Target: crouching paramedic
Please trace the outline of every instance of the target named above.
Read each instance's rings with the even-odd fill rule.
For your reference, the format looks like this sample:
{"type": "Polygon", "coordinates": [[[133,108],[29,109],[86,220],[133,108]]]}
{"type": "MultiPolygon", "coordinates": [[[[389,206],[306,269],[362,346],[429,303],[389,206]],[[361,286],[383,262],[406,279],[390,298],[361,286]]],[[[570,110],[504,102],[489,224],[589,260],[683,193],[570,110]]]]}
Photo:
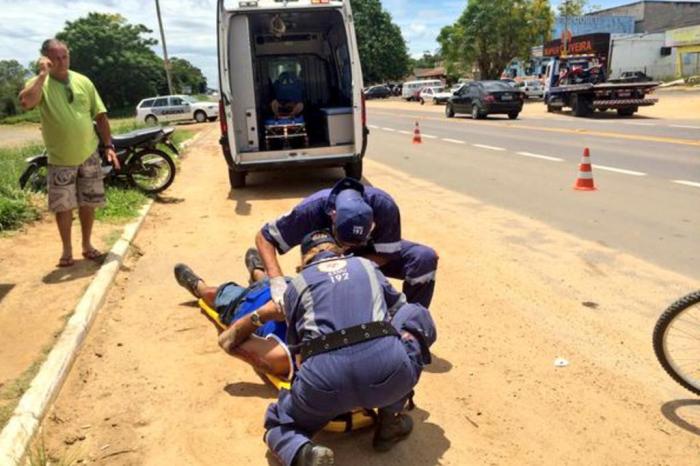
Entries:
{"type": "Polygon", "coordinates": [[[354,409],[379,407],[379,419],[373,439],[374,450],[387,451],[397,442],[407,437],[412,429],[412,419],[402,412],[407,400],[418,380],[423,366],[430,362],[429,346],[436,340],[436,331],[428,310],[419,304],[406,304],[403,294],[397,292],[373,263],[364,258],[343,256],[329,231],[308,234],[301,243],[305,266],[285,290],[283,307],[288,325],[287,342],[299,365],[290,391],[282,390],[276,403],[269,406],[265,420],[265,442],[285,466],[334,465],[333,450],[311,443],[310,437],[336,416],[354,409]]]}
{"type": "Polygon", "coordinates": [[[385,191],[372,187],[366,187],[358,181],[351,178],[342,179],[331,189],[324,189],[306,198],[287,214],[264,225],[256,237],[256,244],[271,281],[272,300],[281,303],[286,286],[276,253],[284,254],[300,243],[305,235],[315,230],[331,229],[338,243],[348,252],[370,259],[378,265],[385,276],[403,280],[403,291],[408,301],[429,307],[433,296],[438,259],[437,253],[430,247],[403,239],[401,231],[401,218],[399,208],[393,198],[385,191]]]}

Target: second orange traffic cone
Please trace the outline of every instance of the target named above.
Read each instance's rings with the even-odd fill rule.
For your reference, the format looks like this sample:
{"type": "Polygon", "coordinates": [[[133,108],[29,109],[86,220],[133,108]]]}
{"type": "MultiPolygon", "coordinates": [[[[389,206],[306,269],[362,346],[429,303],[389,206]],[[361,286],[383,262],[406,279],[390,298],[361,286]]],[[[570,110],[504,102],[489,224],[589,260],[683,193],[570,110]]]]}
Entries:
{"type": "Polygon", "coordinates": [[[592,191],[596,190],[592,172],[592,166],[590,160],[590,152],[588,148],[585,148],[579,168],[578,177],[574,186],[574,190],[592,191]]]}
{"type": "Polygon", "coordinates": [[[421,135],[418,121],[416,121],[414,131],[413,139],[412,143],[415,144],[422,144],[422,139],[421,135]]]}

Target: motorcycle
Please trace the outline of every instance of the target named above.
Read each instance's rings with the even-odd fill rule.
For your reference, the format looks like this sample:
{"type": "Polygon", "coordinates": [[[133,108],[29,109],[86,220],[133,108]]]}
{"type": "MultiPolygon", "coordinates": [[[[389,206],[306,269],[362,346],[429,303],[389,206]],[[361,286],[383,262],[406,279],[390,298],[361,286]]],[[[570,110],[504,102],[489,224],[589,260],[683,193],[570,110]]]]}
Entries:
{"type": "MultiPolygon", "coordinates": [[[[102,170],[107,183],[112,183],[119,180],[125,180],[132,186],[148,194],[154,194],[162,192],[170,186],[174,180],[176,172],[175,164],[170,155],[157,148],[157,144],[163,144],[176,154],[180,155],[171,138],[175,128],[162,128],[158,127],[138,130],[111,137],[121,168],[118,172],[108,161],[101,150],[102,170]]],[[[20,177],[19,182],[21,188],[36,191],[46,190],[46,168],[48,164],[48,157],[45,150],[43,153],[26,159],[27,167],[20,177]]]]}

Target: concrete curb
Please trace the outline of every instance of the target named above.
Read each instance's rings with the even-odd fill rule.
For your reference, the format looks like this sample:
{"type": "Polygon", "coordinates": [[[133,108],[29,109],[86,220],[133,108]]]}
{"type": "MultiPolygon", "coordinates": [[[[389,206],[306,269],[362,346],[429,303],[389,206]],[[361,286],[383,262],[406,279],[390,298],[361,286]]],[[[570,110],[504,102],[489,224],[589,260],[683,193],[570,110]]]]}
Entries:
{"type": "Polygon", "coordinates": [[[60,390],[65,380],[97,313],[101,307],[108,291],[113,283],[130,245],[143,223],[153,203],[151,199],[141,210],[137,220],[126,226],[122,235],[112,248],[104,262],[76,307],[64,330],[26,392],[24,394],[5,428],[0,433],[0,466],[19,465],[25,454],[26,449],[39,426],[46,411],[60,390]]]}

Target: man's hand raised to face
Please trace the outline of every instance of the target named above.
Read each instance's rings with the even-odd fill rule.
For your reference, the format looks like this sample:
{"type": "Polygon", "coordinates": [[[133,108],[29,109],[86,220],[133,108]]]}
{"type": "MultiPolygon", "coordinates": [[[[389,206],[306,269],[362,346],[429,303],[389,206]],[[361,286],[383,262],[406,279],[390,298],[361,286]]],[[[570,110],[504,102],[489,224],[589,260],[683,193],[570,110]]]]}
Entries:
{"type": "Polygon", "coordinates": [[[51,70],[53,66],[53,64],[49,58],[44,56],[43,56],[41,57],[40,57],[37,63],[39,68],[39,71],[40,75],[44,75],[48,74],[51,70]]]}

